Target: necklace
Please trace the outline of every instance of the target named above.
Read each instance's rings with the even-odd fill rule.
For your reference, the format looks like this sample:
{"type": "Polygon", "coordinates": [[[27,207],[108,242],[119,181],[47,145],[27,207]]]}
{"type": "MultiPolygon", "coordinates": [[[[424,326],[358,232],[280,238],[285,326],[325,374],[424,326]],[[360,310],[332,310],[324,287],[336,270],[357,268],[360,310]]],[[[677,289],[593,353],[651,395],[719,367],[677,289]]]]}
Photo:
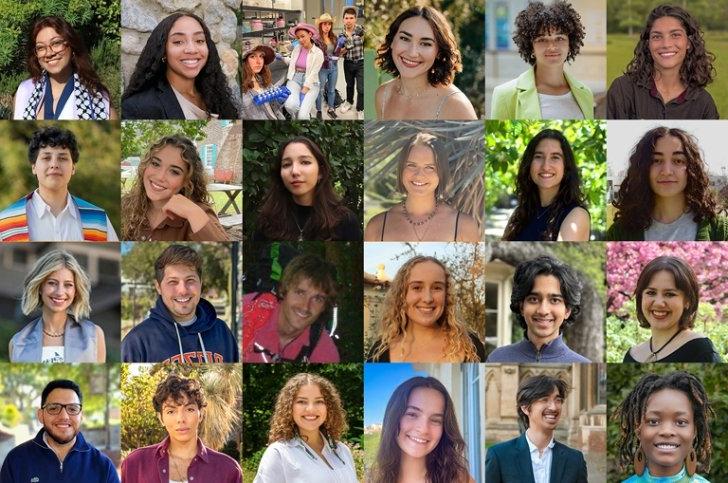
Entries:
{"type": "Polygon", "coordinates": [[[404,97],[409,100],[420,97],[425,91],[419,91],[413,94],[407,94],[404,90],[401,79],[400,79],[395,89],[398,94],[404,97]]]}
{"type": "Polygon", "coordinates": [[[42,332],[49,337],[54,338],[59,338],[64,336],[65,334],[65,326],[62,332],[54,333],[56,332],[51,332],[47,330],[43,326],[42,332]]]}
{"type": "Polygon", "coordinates": [[[438,209],[438,201],[436,200],[435,206],[433,210],[426,216],[424,220],[418,221],[414,221],[407,210],[406,203],[405,199],[402,202],[403,210],[406,221],[410,224],[415,235],[419,242],[424,239],[426,234],[429,229],[429,223],[436,214],[438,209]],[[417,227],[422,226],[427,224],[421,236],[417,231],[417,227]]]}
{"type": "Polygon", "coordinates": [[[662,350],[679,335],[682,331],[680,330],[674,334],[669,340],[658,349],[654,352],[652,342],[652,337],[650,337],[649,344],[649,349],[651,353],[651,355],[649,359],[648,357],[648,361],[657,361],[657,354],[662,350]]]}
{"type": "MultiPolygon", "coordinates": [[[[293,217],[295,225],[296,223],[297,228],[299,231],[299,235],[297,239],[297,241],[301,242],[304,241],[303,234],[303,229],[298,222],[298,221],[296,216],[294,212],[293,217]]],[[[305,228],[305,224],[304,222],[304,226],[305,228]]]]}
{"type": "Polygon", "coordinates": [[[170,459],[179,478],[182,483],[188,483],[188,478],[186,474],[184,477],[182,472],[181,472],[177,463],[177,459],[184,461],[191,461],[195,457],[187,458],[182,458],[172,455],[170,452],[169,455],[170,459]]]}

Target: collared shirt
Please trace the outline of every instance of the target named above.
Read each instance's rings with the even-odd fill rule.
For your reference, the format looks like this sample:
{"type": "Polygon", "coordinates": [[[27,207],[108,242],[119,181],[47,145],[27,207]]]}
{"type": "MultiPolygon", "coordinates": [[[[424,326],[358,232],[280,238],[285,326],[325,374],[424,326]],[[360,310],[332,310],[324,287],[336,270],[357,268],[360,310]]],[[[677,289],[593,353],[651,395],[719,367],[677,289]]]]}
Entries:
{"type": "MultiPolygon", "coordinates": [[[[26,204],[29,234],[31,241],[83,241],[83,227],[79,211],[70,194],[67,194],[66,205],[58,215],[53,215],[51,208],[41,197],[37,189],[32,196],[30,202],[26,204]]],[[[117,235],[107,216],[107,241],[118,241],[117,235]]]]}
{"type": "Polygon", "coordinates": [[[541,455],[539,453],[539,449],[528,437],[526,432],[526,440],[528,444],[534,476],[534,483],[550,483],[551,466],[552,464],[554,441],[553,436],[541,455]]]}
{"type": "Polygon", "coordinates": [[[364,52],[363,42],[364,32],[364,27],[356,24],[350,36],[348,35],[344,29],[344,34],[348,38],[344,46],[347,50],[345,54],[345,60],[353,62],[363,60],[364,52]]]}

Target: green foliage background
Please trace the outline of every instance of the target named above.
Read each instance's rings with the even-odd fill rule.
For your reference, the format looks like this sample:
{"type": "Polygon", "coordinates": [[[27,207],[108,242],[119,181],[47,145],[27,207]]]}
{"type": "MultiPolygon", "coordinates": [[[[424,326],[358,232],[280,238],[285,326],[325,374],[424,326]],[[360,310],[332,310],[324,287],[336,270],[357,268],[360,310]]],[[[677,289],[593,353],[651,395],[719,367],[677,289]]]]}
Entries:
{"type": "Polygon", "coordinates": [[[632,467],[620,472],[618,465],[618,451],[617,444],[619,433],[618,424],[612,419],[615,408],[623,401],[642,376],[650,373],[663,374],[679,370],[689,372],[701,380],[706,390],[711,405],[716,415],[710,426],[712,436],[713,450],[711,471],[707,473],[699,470],[700,475],[712,482],[721,482],[728,481],[728,467],[724,463],[728,458],[728,440],[723,436],[728,423],[728,395],[724,390],[727,374],[725,364],[686,364],[656,363],[654,364],[608,364],[607,392],[608,414],[610,418],[608,426],[608,444],[607,455],[608,481],[622,481],[633,473],[632,467]]]}
{"type": "Polygon", "coordinates": [[[243,369],[244,401],[243,428],[244,435],[243,460],[244,482],[251,482],[257,470],[258,464],[267,444],[268,430],[278,392],[288,379],[301,372],[306,372],[318,374],[331,381],[340,393],[343,407],[347,413],[348,431],[341,439],[353,450],[358,476],[361,482],[364,474],[362,445],[363,429],[363,372],[361,364],[246,364],[243,369]]]}
{"type": "Polygon", "coordinates": [[[597,240],[604,239],[606,228],[606,122],[597,120],[580,120],[576,121],[554,120],[552,121],[486,121],[485,140],[486,161],[485,166],[486,192],[486,217],[497,207],[507,207],[514,194],[519,163],[529,141],[540,131],[547,128],[556,129],[562,131],[572,147],[582,181],[582,187],[591,217],[591,235],[597,240]]]}
{"type": "Polygon", "coordinates": [[[0,121],[0,207],[3,208],[37,188],[37,180],[31,169],[28,159],[28,146],[33,133],[42,127],[55,126],[70,130],[76,137],[79,149],[79,160],[76,167],[76,174],[72,176],[69,186],[70,193],[103,208],[106,212],[116,232],[120,234],[120,225],[119,154],[119,121],[0,121]]]}
{"type": "Polygon", "coordinates": [[[112,106],[119,112],[121,89],[120,64],[120,37],[119,33],[120,11],[120,0],[28,0],[24,1],[0,0],[0,85],[0,119],[12,117],[12,97],[21,81],[29,77],[25,64],[27,36],[35,19],[44,16],[55,15],[63,17],[81,36],[90,54],[93,66],[104,84],[110,90],[112,106]]]}
{"type": "Polygon", "coordinates": [[[204,139],[205,135],[204,130],[209,121],[203,120],[192,120],[188,121],[172,120],[145,120],[141,121],[123,121],[121,124],[121,160],[131,156],[144,157],[150,146],[162,137],[177,134],[183,135],[193,141],[198,141],[204,139]]]}
{"type": "Polygon", "coordinates": [[[320,122],[265,122],[246,122],[243,135],[243,203],[247,216],[244,217],[244,240],[252,235],[255,227],[255,218],[269,187],[271,166],[275,161],[279,146],[284,142],[294,137],[303,136],[307,137],[316,143],[326,155],[332,170],[331,176],[335,190],[342,198],[344,203],[361,221],[363,206],[363,176],[362,172],[363,144],[363,123],[354,121],[320,122]]]}

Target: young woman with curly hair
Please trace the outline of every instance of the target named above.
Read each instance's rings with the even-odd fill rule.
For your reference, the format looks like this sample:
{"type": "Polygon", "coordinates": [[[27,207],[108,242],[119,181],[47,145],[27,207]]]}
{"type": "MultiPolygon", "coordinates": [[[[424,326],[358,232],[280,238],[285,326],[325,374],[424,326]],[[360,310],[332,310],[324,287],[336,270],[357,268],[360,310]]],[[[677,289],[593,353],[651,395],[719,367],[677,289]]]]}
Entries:
{"type": "Polygon", "coordinates": [[[94,69],[86,47],[80,36],[65,19],[55,16],[46,16],[35,21],[30,31],[27,43],[27,69],[32,77],[21,82],[14,96],[14,110],[13,119],[105,120],[117,118],[117,114],[111,106],[109,92],[100,79],[94,69]]]}
{"type": "Polygon", "coordinates": [[[128,193],[122,197],[121,204],[122,216],[122,236],[123,240],[148,241],[228,241],[229,237],[221,225],[211,205],[211,198],[208,192],[204,167],[194,144],[188,139],[180,135],[165,136],[151,146],[139,165],[137,171],[137,175],[128,193]]]}
{"type": "Polygon", "coordinates": [[[432,377],[412,377],[398,386],[390,398],[385,411],[379,447],[376,460],[370,472],[367,483],[389,483],[407,481],[426,481],[430,483],[475,483],[469,473],[467,460],[465,454],[466,445],[458,425],[453,402],[445,386],[438,380],[432,377]]]}
{"type": "Polygon", "coordinates": [[[624,362],[721,362],[721,359],[709,338],[693,330],[700,300],[699,285],[694,271],[683,259],[671,256],[660,256],[650,261],[642,270],[637,281],[635,291],[637,318],[641,327],[650,329],[651,335],[649,340],[631,347],[624,356],[624,362]]]}
{"type": "Polygon", "coordinates": [[[470,331],[456,316],[454,285],[451,274],[442,262],[433,257],[418,255],[405,262],[398,271],[385,298],[378,339],[370,349],[367,360],[378,362],[482,362],[485,358],[484,346],[478,335],[470,331]]]}
{"type": "Polygon", "coordinates": [[[634,52],[634,56],[628,65],[624,74],[614,80],[607,93],[607,119],[718,119],[719,115],[714,100],[705,88],[715,77],[714,55],[706,50],[703,34],[697,21],[684,9],[675,5],[660,5],[651,11],[634,52]]]}
{"type": "Polygon", "coordinates": [[[359,219],[342,202],[334,190],[330,164],[318,145],[308,138],[300,136],[289,140],[280,145],[275,161],[271,166],[271,180],[269,188],[259,212],[253,237],[255,241],[271,240],[276,241],[291,240],[361,240],[361,227],[359,219]]]}
{"type": "Polygon", "coordinates": [[[222,70],[218,53],[208,28],[200,17],[188,11],[177,11],[164,19],[153,29],[138,60],[128,85],[122,96],[122,118],[127,119],[235,119],[239,117],[238,109],[233,100],[233,95],[222,70]]]}
{"type": "Polygon", "coordinates": [[[695,375],[680,371],[660,375],[654,373],[643,376],[616,409],[612,417],[619,426],[618,453],[620,467],[623,473],[631,464],[635,473],[621,483],[648,483],[658,481],[667,481],[677,483],[710,483],[697,473],[698,469],[710,472],[712,451],[711,421],[715,415],[703,384],[695,375]]]}
{"type": "Polygon", "coordinates": [[[632,150],[626,175],[612,203],[617,210],[613,223],[607,231],[607,239],[614,241],[673,241],[682,240],[723,241],[728,240],[728,218],[720,214],[721,209],[718,204],[705,169],[703,157],[695,138],[684,130],[676,128],[658,127],[646,132],[632,150]]]}
{"type": "Polygon", "coordinates": [[[475,111],[467,96],[453,84],[455,74],[462,71],[461,55],[451,28],[443,14],[430,6],[416,6],[403,11],[391,24],[384,41],[377,50],[376,66],[396,78],[379,86],[375,94],[375,105],[378,120],[420,119],[427,120],[477,120],[475,111]]]}
{"type": "Polygon", "coordinates": [[[397,190],[406,196],[401,203],[373,217],[367,224],[365,231],[365,241],[444,241],[477,242],[481,240],[481,233],[479,225],[473,217],[459,211],[445,202],[445,194],[449,179],[449,159],[444,143],[434,135],[428,132],[417,132],[408,140],[399,152],[397,167],[397,190]]]}
{"type": "Polygon", "coordinates": [[[531,67],[517,78],[496,87],[493,92],[491,106],[491,119],[592,119],[594,115],[594,101],[591,89],[564,71],[564,64],[574,60],[583,45],[585,30],[579,14],[569,2],[558,0],[548,5],[538,1],[531,3],[517,15],[515,22],[516,30],[513,40],[520,55],[531,67]]]}
{"type": "Polygon", "coordinates": [[[278,394],[269,430],[269,443],[260,462],[254,483],[358,483],[351,450],[339,440],[347,430],[346,414],[338,390],[330,381],[316,374],[300,373],[288,380],[278,394]]]}
{"type": "Polygon", "coordinates": [[[588,241],[590,234],[590,217],[586,207],[581,189],[579,172],[572,149],[568,141],[560,131],[552,129],[544,129],[530,140],[521,159],[517,176],[515,193],[519,203],[509,220],[502,240],[525,241],[588,241]]]}

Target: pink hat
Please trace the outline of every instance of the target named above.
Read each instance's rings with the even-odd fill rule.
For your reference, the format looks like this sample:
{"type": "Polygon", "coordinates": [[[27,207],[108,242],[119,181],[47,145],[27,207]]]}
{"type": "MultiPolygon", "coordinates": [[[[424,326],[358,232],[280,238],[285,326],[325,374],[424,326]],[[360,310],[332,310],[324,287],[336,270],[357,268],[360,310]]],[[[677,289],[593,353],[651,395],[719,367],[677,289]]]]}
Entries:
{"type": "Polygon", "coordinates": [[[295,38],[297,30],[306,30],[311,34],[314,39],[318,39],[319,35],[318,31],[315,26],[305,23],[301,22],[294,26],[289,29],[288,33],[290,37],[295,38]]]}

